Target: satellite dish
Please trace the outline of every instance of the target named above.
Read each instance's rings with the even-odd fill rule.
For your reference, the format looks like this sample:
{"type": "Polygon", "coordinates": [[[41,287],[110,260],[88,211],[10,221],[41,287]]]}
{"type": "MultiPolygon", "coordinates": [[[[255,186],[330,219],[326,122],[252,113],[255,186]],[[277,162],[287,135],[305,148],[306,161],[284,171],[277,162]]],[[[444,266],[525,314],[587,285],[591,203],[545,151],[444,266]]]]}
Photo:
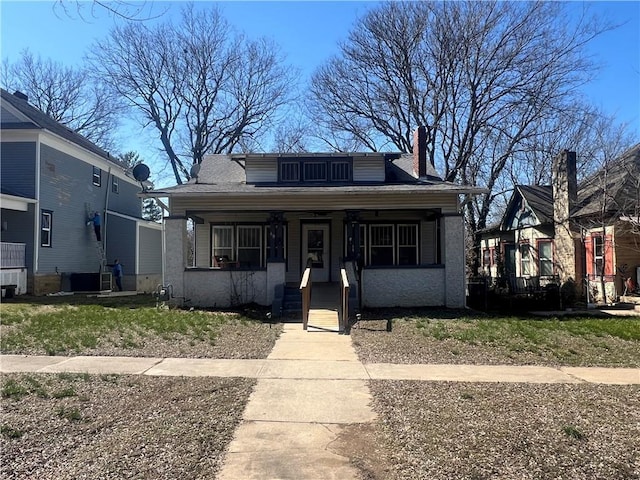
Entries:
{"type": "Polygon", "coordinates": [[[137,181],[142,182],[146,181],[149,177],[150,175],[150,171],[149,167],[142,163],[140,163],[134,167],[132,172],[134,177],[137,181]]]}
{"type": "Polygon", "coordinates": [[[198,163],[193,163],[190,169],[190,176],[193,178],[197,178],[201,168],[201,165],[198,163]]]}

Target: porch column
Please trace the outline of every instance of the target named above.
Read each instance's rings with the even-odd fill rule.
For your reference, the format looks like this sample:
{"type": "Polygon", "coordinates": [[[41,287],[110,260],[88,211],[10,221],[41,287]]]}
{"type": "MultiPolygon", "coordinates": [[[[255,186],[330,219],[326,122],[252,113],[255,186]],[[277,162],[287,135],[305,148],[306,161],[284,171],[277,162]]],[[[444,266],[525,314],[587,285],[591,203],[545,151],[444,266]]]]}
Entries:
{"type": "Polygon", "coordinates": [[[345,213],[345,219],[347,227],[347,251],[345,260],[358,260],[360,256],[360,212],[357,210],[347,210],[345,213]]]}
{"type": "Polygon", "coordinates": [[[284,213],[279,211],[270,212],[269,222],[270,228],[269,239],[269,248],[268,261],[284,261],[284,243],[283,234],[284,230],[283,226],[284,220],[284,213]]]}
{"type": "Polygon", "coordinates": [[[184,274],[187,261],[187,250],[188,246],[187,235],[187,219],[182,217],[165,217],[164,222],[164,250],[163,254],[164,260],[164,285],[172,285],[174,296],[180,298],[185,298],[184,283],[184,274]]]}
{"type": "Polygon", "coordinates": [[[465,267],[464,219],[462,215],[455,214],[442,217],[444,225],[444,240],[443,244],[445,271],[445,305],[449,308],[463,308],[465,305],[465,286],[466,284],[465,267]]]}

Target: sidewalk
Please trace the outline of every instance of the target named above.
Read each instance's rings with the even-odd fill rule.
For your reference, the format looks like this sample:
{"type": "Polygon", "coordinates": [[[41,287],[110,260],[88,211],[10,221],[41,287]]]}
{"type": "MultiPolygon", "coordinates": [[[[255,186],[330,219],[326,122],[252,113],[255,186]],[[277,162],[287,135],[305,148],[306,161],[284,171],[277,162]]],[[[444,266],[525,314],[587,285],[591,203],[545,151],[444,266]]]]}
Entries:
{"type": "Polygon", "coordinates": [[[320,474],[323,479],[355,480],[359,476],[347,457],[340,454],[333,445],[349,425],[373,422],[376,417],[370,406],[372,400],[367,385],[368,380],[388,379],[433,381],[640,384],[640,369],[523,366],[362,364],[358,359],[349,336],[323,332],[304,332],[300,324],[284,324],[284,330],[267,359],[245,360],[79,356],[67,357],[3,355],[0,359],[0,373],[33,372],[48,373],[69,372],[99,374],[104,373],[161,376],[197,376],[246,377],[258,379],[245,410],[242,422],[236,430],[218,480],[287,479],[317,479],[320,474]]]}

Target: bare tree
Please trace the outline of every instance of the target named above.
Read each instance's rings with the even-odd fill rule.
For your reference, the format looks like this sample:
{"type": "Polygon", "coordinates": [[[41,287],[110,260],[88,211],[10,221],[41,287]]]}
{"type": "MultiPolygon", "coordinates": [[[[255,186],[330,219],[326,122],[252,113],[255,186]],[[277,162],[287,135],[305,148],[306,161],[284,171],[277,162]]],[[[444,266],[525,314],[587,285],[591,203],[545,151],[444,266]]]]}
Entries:
{"type": "Polygon", "coordinates": [[[3,62],[2,75],[2,85],[9,90],[18,90],[28,95],[30,103],[55,120],[89,139],[106,150],[113,148],[113,133],[117,126],[121,107],[117,99],[99,82],[88,79],[85,69],[65,66],[61,63],[35,56],[26,49],[17,61],[10,63],[6,58],[3,62]]]}
{"type": "Polygon", "coordinates": [[[66,16],[71,18],[75,15],[84,20],[98,17],[101,12],[106,12],[113,17],[133,21],[144,21],[154,19],[162,15],[167,11],[168,7],[161,8],[157,7],[158,2],[151,0],[134,1],[120,0],[94,0],[90,1],[74,0],[56,0],[53,5],[54,11],[60,11],[66,16]]]}
{"type": "Polygon", "coordinates": [[[447,181],[470,183],[485,187],[489,192],[467,204],[467,218],[472,232],[484,228],[496,193],[504,188],[505,169],[515,154],[530,146],[525,143],[540,133],[541,120],[550,119],[570,106],[576,87],[587,80],[593,72],[593,66],[583,51],[586,43],[606,29],[587,17],[568,20],[565,5],[555,2],[431,2],[390,2],[372,10],[357,24],[341,47],[340,54],[319,69],[312,79],[311,94],[315,121],[336,137],[353,141],[371,150],[394,147],[404,152],[411,151],[412,133],[418,125],[426,126],[429,159],[441,169],[447,181]]]}
{"type": "Polygon", "coordinates": [[[96,75],[101,77],[138,112],[144,122],[158,130],[163,148],[167,155],[177,183],[190,178],[189,164],[201,162],[205,154],[231,152],[261,135],[277,117],[278,110],[288,101],[288,86],[293,72],[285,68],[276,46],[265,40],[250,40],[233,32],[217,8],[200,11],[191,4],[183,9],[179,24],[165,23],[153,26],[130,23],[114,28],[106,40],[97,43],[90,58],[96,75]]]}

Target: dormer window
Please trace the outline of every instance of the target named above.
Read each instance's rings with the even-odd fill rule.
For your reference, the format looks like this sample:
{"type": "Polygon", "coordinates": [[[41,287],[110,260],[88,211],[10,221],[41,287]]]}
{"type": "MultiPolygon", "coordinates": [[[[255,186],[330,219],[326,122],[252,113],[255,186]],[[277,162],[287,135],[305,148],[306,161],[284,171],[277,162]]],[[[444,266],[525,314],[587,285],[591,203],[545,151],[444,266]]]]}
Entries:
{"type": "Polygon", "coordinates": [[[281,162],[280,167],[281,181],[289,181],[296,182],[300,180],[300,173],[299,162],[281,162]]]}
{"type": "Polygon", "coordinates": [[[327,181],[327,162],[304,162],[304,181],[327,181]]]}
{"type": "Polygon", "coordinates": [[[280,182],[307,182],[311,183],[322,182],[348,182],[352,180],[352,162],[351,158],[317,158],[298,159],[294,160],[284,159],[280,159],[278,177],[280,182]]]}

